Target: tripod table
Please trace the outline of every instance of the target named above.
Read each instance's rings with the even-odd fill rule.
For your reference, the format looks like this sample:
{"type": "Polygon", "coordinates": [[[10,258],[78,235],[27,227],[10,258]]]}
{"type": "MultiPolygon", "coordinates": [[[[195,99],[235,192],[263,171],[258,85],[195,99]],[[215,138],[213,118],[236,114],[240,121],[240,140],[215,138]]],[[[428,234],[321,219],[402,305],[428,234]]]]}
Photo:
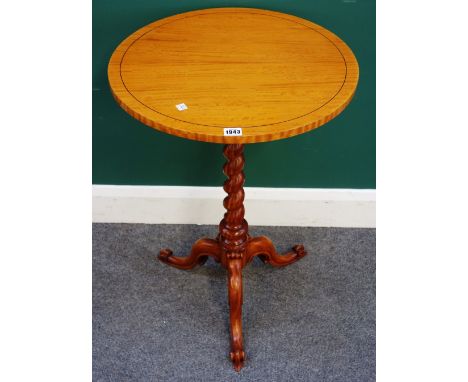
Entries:
{"type": "Polygon", "coordinates": [[[146,125],[167,133],[189,139],[224,144],[224,155],[227,160],[223,169],[227,179],[223,185],[228,197],[224,199],[225,214],[219,225],[219,231],[215,239],[203,238],[195,242],[189,255],[184,257],[175,256],[170,249],[160,250],[159,261],[181,269],[190,269],[205,262],[209,255],[227,269],[230,314],[231,348],[230,357],[236,370],[241,370],[245,360],[241,325],[242,293],[242,268],[256,256],[276,268],[288,265],[307,255],[303,245],[296,245],[287,254],[278,254],[268,237],[251,237],[244,216],[244,159],[243,152],[244,144],[277,140],[307,132],[324,124],[342,112],[353,97],[358,81],[358,64],[350,48],[338,37],[323,27],[301,18],[277,12],[250,8],[215,8],[189,12],[161,19],[138,30],[125,39],[114,51],[108,67],[108,76],[114,98],[125,111],[146,125]]]}

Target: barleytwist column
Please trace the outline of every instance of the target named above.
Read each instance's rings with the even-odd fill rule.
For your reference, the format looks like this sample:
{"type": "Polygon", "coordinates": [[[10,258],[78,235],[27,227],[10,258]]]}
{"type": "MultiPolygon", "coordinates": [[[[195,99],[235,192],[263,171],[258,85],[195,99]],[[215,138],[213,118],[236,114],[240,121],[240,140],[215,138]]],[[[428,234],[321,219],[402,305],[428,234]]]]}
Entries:
{"type": "Polygon", "coordinates": [[[243,348],[242,327],[242,275],[241,270],[245,263],[246,251],[246,246],[248,238],[248,225],[244,217],[244,192],[243,187],[245,178],[243,171],[244,164],[243,145],[239,144],[225,145],[223,152],[227,160],[224,166],[223,171],[228,178],[224,184],[224,189],[228,195],[224,200],[224,206],[227,210],[219,226],[219,241],[222,248],[222,262],[226,267],[228,271],[228,294],[230,310],[231,351],[230,356],[235,369],[239,371],[243,366],[245,355],[243,348]]]}
{"type": "Polygon", "coordinates": [[[224,200],[223,204],[227,211],[219,226],[219,237],[226,255],[230,258],[242,258],[242,255],[245,251],[245,245],[248,238],[248,225],[244,217],[245,212],[243,203],[245,194],[243,188],[245,177],[243,172],[244,162],[243,150],[244,146],[240,144],[231,144],[224,146],[223,154],[228,159],[223,168],[223,172],[228,178],[224,183],[224,189],[228,195],[224,200]]]}

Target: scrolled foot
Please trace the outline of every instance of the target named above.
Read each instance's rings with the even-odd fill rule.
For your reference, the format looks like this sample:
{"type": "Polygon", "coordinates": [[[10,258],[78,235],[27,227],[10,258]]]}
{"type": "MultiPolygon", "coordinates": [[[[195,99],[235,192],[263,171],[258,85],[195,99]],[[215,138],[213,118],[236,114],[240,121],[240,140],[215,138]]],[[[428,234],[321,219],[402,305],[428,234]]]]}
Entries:
{"type": "Polygon", "coordinates": [[[159,260],[166,262],[170,256],[174,255],[173,254],[172,250],[165,248],[167,249],[164,249],[160,250],[159,257],[158,255],[159,260]]]}
{"type": "Polygon", "coordinates": [[[242,350],[238,350],[234,352],[232,352],[230,353],[230,357],[233,364],[234,368],[238,373],[243,366],[244,366],[245,356],[245,352],[242,350]]]}
{"type": "Polygon", "coordinates": [[[172,251],[169,249],[164,249],[160,251],[158,258],[161,262],[177,268],[186,270],[194,268],[195,266],[204,264],[209,256],[214,257],[219,263],[221,254],[219,243],[215,240],[209,239],[199,239],[193,246],[190,255],[185,257],[174,256],[172,251]]]}
{"type": "Polygon", "coordinates": [[[299,259],[307,255],[307,253],[303,245],[295,245],[292,249],[296,254],[297,255],[297,259],[299,259]]]}

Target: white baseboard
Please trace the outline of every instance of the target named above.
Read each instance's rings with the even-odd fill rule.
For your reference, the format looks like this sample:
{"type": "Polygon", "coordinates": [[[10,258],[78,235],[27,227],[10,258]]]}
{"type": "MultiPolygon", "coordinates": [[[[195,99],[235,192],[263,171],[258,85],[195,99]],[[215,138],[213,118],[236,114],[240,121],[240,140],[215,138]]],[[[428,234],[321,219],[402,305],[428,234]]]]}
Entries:
{"type": "MultiPolygon", "coordinates": [[[[245,198],[246,218],[250,225],[281,226],[358,227],[375,227],[376,190],[346,189],[261,188],[245,187],[245,198]]],[[[93,185],[93,222],[122,223],[173,224],[218,224],[225,212],[221,202],[226,195],[221,187],[142,186],[93,185]]]]}

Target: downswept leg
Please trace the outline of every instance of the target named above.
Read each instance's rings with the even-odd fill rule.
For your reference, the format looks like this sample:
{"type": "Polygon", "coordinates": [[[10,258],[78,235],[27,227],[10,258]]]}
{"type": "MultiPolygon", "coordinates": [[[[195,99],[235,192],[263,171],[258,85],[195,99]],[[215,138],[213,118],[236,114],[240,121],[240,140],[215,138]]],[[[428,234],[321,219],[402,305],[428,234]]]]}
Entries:
{"type": "Polygon", "coordinates": [[[235,370],[239,371],[243,366],[245,358],[245,354],[243,348],[242,325],[242,305],[243,301],[242,280],[242,261],[239,257],[238,259],[228,259],[227,267],[228,271],[228,294],[230,310],[230,321],[231,343],[231,348],[230,357],[233,363],[235,370]]]}
{"type": "Polygon", "coordinates": [[[162,262],[177,268],[186,270],[194,268],[195,266],[204,264],[209,256],[212,256],[218,263],[220,260],[221,253],[218,241],[205,238],[197,241],[192,247],[190,255],[185,257],[174,256],[169,248],[161,250],[158,259],[162,262]]]}
{"type": "Polygon", "coordinates": [[[273,244],[269,238],[262,236],[253,238],[248,241],[246,250],[247,254],[247,262],[250,262],[255,256],[259,256],[262,261],[276,267],[286,266],[293,263],[307,255],[303,245],[297,245],[292,248],[292,251],[285,254],[278,254],[273,244]]]}

